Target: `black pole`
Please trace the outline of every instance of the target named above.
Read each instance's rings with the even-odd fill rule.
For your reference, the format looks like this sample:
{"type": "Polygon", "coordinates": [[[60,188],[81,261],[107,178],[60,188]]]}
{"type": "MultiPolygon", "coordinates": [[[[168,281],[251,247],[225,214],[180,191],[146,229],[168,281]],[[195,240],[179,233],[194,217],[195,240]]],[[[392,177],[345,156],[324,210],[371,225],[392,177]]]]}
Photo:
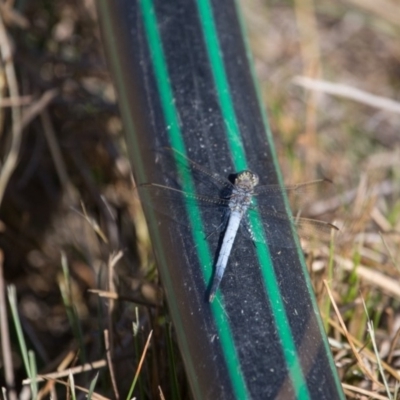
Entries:
{"type": "MultiPolygon", "coordinates": [[[[248,167],[260,175],[262,184],[281,184],[280,174],[268,124],[259,103],[236,4],[233,0],[98,0],[105,44],[117,89],[133,171],[137,182],[155,182],[165,184],[172,165],[159,156],[159,148],[171,147],[210,170],[225,176],[248,167]]],[[[340,399],[344,397],[318,312],[300,248],[296,244],[296,239],[291,237],[292,246],[271,244],[279,232],[272,230],[264,232],[269,245],[253,246],[243,238],[237,237],[216,301],[209,303],[205,295],[211,279],[213,264],[217,251],[217,240],[201,231],[205,216],[199,212],[182,209],[182,217],[188,224],[177,224],[146,207],[146,214],[160,272],[192,391],[195,399],[340,399]]],[[[198,189],[194,176],[181,176],[184,186],[198,189]]],[[[179,174],[179,164],[172,167],[179,174]]],[[[258,226],[257,217],[251,224],[258,226]]]]}

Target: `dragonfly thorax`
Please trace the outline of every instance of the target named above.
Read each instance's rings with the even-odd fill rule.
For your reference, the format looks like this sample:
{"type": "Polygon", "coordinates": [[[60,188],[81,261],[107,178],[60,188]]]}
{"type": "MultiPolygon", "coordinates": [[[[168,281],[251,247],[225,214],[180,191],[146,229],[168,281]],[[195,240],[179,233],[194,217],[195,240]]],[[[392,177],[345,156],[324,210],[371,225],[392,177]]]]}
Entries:
{"type": "Polygon", "coordinates": [[[250,171],[246,170],[241,172],[237,174],[230,198],[229,207],[232,212],[238,212],[243,216],[251,203],[252,198],[254,190],[254,187],[258,184],[259,180],[258,176],[250,171]]]}
{"type": "Polygon", "coordinates": [[[244,170],[246,171],[239,172],[236,177],[235,182],[235,186],[242,189],[246,191],[253,191],[254,187],[259,183],[259,179],[258,175],[248,170],[244,170]]]}

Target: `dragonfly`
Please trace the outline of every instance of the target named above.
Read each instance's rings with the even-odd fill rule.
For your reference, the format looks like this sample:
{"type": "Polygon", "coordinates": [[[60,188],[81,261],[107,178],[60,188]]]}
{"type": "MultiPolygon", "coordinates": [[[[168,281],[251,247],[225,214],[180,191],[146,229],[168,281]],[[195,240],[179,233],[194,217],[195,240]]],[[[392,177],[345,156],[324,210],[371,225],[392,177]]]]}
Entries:
{"type": "Polygon", "coordinates": [[[166,177],[169,184],[147,183],[139,185],[139,191],[144,192],[149,196],[153,207],[157,210],[178,222],[182,223],[182,212],[196,203],[202,214],[202,228],[212,233],[219,231],[223,236],[214,270],[213,280],[208,295],[209,302],[213,301],[224,275],[237,233],[241,232],[254,243],[260,242],[266,244],[270,247],[292,247],[297,244],[292,238],[293,233],[292,226],[296,228],[300,236],[306,238],[321,233],[330,234],[332,229],[339,230],[336,226],[328,222],[312,219],[295,217],[287,213],[283,199],[285,195],[294,194],[304,201],[304,195],[310,188],[323,183],[332,183],[326,178],[298,184],[283,186],[277,184],[259,185],[259,176],[248,169],[235,174],[233,179],[226,178],[217,173],[210,172],[204,167],[174,149],[166,148],[161,153],[163,167],[169,172],[166,177]],[[266,235],[255,235],[251,227],[250,219],[253,213],[260,216],[266,235]],[[189,176],[193,180],[195,189],[187,191],[180,182],[179,176],[189,176]],[[170,174],[174,170],[180,172],[170,174]]]}

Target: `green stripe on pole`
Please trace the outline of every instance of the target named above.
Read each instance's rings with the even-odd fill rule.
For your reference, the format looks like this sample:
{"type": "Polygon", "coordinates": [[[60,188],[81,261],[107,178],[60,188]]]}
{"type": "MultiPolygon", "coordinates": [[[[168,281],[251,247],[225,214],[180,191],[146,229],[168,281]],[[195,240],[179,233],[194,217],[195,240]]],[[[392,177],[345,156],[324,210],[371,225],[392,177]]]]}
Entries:
{"type": "MultiPolygon", "coordinates": [[[[247,169],[247,164],[240,132],[236,117],[227,79],[211,6],[209,0],[197,0],[198,9],[202,26],[208,54],[219,100],[225,123],[227,138],[233,158],[234,165],[237,170],[247,169]]],[[[285,313],[285,309],[273,267],[268,247],[264,245],[257,244],[256,249],[264,280],[265,287],[270,299],[270,301],[286,361],[297,399],[306,400],[310,398],[299,360],[296,348],[287,318],[285,313]]],[[[259,215],[251,217],[251,224],[255,235],[264,238],[264,233],[259,215]]]]}
{"type": "MultiPolygon", "coordinates": [[[[261,105],[262,97],[259,89],[256,85],[257,81],[251,50],[247,38],[247,34],[241,11],[240,12],[239,0],[235,0],[236,11],[238,16],[246,51],[248,62],[250,66],[252,78],[255,85],[257,98],[261,105]]],[[[341,399],[345,400],[342,387],[331,353],[325,330],[320,317],[316,314],[316,318],[325,350],[328,355],[328,361],[341,399]]],[[[283,180],[279,169],[279,166],[272,138],[272,134],[270,130],[267,116],[265,112],[264,108],[260,107],[260,111],[262,118],[265,131],[269,142],[274,163],[277,169],[278,181],[283,185],[283,180]]],[[[307,266],[306,266],[303,253],[300,244],[296,239],[298,245],[297,248],[299,257],[308,290],[313,307],[314,310],[318,311],[319,309],[315,297],[311,281],[309,277],[307,266]]],[[[287,198],[285,198],[286,207],[290,210],[287,198]]]]}
{"type": "Polygon", "coordinates": [[[230,88],[228,82],[224,66],[212,11],[208,0],[197,0],[198,8],[205,41],[215,83],[217,90],[217,94],[222,113],[224,117],[225,126],[231,152],[233,156],[233,160],[236,170],[239,171],[247,169],[247,163],[239,128],[236,117],[230,92],[230,88]]]}
{"type": "MultiPolygon", "coordinates": [[[[168,134],[169,134],[171,146],[180,152],[185,155],[186,151],[179,124],[179,120],[170,83],[168,71],[163,51],[152,0],[141,0],[140,5],[144,21],[144,25],[152,60],[159,93],[166,124],[169,126],[168,134]]],[[[247,388],[242,374],[238,357],[230,329],[223,310],[219,301],[215,301],[211,306],[219,335],[220,342],[223,350],[231,380],[237,399],[244,399],[249,398],[247,388]]],[[[192,232],[205,282],[208,282],[212,275],[212,271],[213,261],[206,241],[204,232],[194,228],[192,232]]],[[[189,216],[191,223],[196,226],[200,226],[201,218],[198,206],[187,207],[187,212],[189,216]]],[[[184,189],[194,193],[194,186],[191,177],[183,167],[180,171],[184,189]]]]}

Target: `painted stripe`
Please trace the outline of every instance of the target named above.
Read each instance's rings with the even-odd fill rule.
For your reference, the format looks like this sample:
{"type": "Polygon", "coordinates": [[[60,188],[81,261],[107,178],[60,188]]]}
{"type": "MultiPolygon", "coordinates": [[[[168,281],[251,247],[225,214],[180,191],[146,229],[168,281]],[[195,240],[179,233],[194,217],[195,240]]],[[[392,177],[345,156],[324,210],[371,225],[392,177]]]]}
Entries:
{"type": "MultiPolygon", "coordinates": [[[[151,1],[139,1],[140,11],[143,18],[144,28],[147,39],[149,51],[153,64],[154,72],[157,82],[160,95],[165,104],[165,99],[172,94],[168,82],[168,78],[166,78],[164,83],[162,77],[167,74],[158,33],[157,28],[157,24],[155,19],[153,6],[151,1]]],[[[175,129],[176,124],[174,111],[172,102],[171,100],[172,107],[163,107],[164,115],[166,122],[173,120],[174,128],[175,129]]],[[[196,376],[195,370],[196,369],[191,359],[184,358],[188,364],[185,365],[189,370],[189,376],[196,376]]],[[[195,397],[201,396],[202,391],[200,387],[199,388],[196,380],[195,382],[191,382],[195,397]]],[[[183,344],[185,348],[189,347],[185,339],[183,344]]]]}
{"type": "MultiPolygon", "coordinates": [[[[338,394],[341,399],[345,399],[340,380],[332,357],[331,352],[324,328],[319,313],[319,309],[315,297],[312,285],[299,241],[298,242],[296,233],[294,236],[297,243],[297,249],[299,260],[300,261],[310,297],[312,303],[313,309],[317,311],[315,317],[317,321],[324,347],[333,376],[336,385],[338,389],[338,394]]],[[[247,59],[249,64],[259,105],[262,101],[262,97],[258,88],[256,74],[254,68],[253,58],[247,38],[247,33],[246,28],[239,5],[239,0],[235,0],[236,10],[239,20],[246,51],[247,59]]],[[[260,107],[260,113],[262,117],[265,132],[269,142],[275,168],[280,184],[283,185],[283,181],[277,158],[274,144],[267,117],[264,108],[260,107]]],[[[286,205],[286,209],[290,211],[288,200],[285,196],[284,200],[286,205]]]]}
{"type": "MultiPolygon", "coordinates": [[[[118,47],[114,45],[113,41],[116,42],[121,39],[114,36],[115,32],[108,17],[112,13],[109,9],[110,5],[105,2],[107,1],[99,1],[99,6],[101,9],[102,15],[107,17],[102,19],[103,23],[103,29],[108,33],[103,37],[110,42],[107,47],[107,48],[111,55],[109,58],[115,72],[114,74],[119,92],[119,97],[126,101],[120,101],[120,108],[124,123],[126,124],[127,132],[135,133],[135,128],[131,116],[130,103],[125,99],[129,98],[128,93],[126,90],[127,86],[123,80],[123,75],[121,68],[120,60],[118,54],[118,47]]],[[[137,145],[132,145],[127,148],[133,155],[134,159],[141,159],[141,154],[137,145]]],[[[136,172],[139,177],[143,181],[145,174],[142,161],[136,165],[136,172]]],[[[183,331],[181,320],[176,318],[174,322],[178,331],[183,331]]],[[[152,238],[155,246],[161,246],[159,236],[155,236],[152,238]]],[[[196,368],[192,365],[187,365],[188,370],[192,370],[191,375],[195,377],[195,372],[196,368]]],[[[200,388],[196,387],[197,382],[194,382],[193,392],[202,394],[200,388]]],[[[165,278],[164,283],[167,287],[173,286],[165,278]]],[[[187,349],[189,344],[186,341],[180,345],[187,349]]],[[[129,134],[126,139],[129,140],[129,134]]]]}
{"type": "Polygon", "coordinates": [[[244,170],[248,168],[241,138],[240,132],[231,97],[230,90],[224,66],[214,19],[209,1],[207,0],[196,0],[199,12],[201,25],[203,29],[204,37],[217,92],[219,102],[224,119],[226,132],[235,167],[237,171],[244,170]]]}
{"type": "MultiPolygon", "coordinates": [[[[171,146],[186,156],[186,151],[179,123],[178,114],[175,105],[167,67],[160,37],[152,0],[140,0],[140,6],[144,21],[148,44],[151,54],[152,61],[165,120],[168,130],[171,146]]],[[[211,306],[222,349],[225,357],[233,388],[237,399],[245,399],[249,398],[247,388],[240,367],[238,356],[226,316],[221,306],[219,301],[214,301],[211,306]]],[[[208,245],[205,239],[206,235],[200,229],[192,229],[193,237],[196,247],[205,282],[209,282],[211,278],[213,261],[208,245]]],[[[179,172],[182,179],[184,191],[194,192],[195,188],[191,177],[187,170],[181,167],[179,172]]],[[[187,206],[187,212],[191,222],[196,227],[201,226],[201,216],[198,207],[191,206],[187,206]]]]}
{"type": "MultiPolygon", "coordinates": [[[[227,137],[236,170],[247,169],[246,158],[239,128],[236,117],[225,70],[211,6],[209,0],[197,0],[198,8],[209,59],[213,74],[217,93],[224,119],[227,137]]],[[[287,365],[297,398],[303,400],[310,399],[307,386],[298,357],[296,348],[285,311],[283,301],[280,295],[279,289],[268,247],[257,243],[256,247],[265,287],[271,304],[287,365]]],[[[265,236],[259,215],[255,215],[250,221],[255,235],[261,237],[265,236]]]]}

